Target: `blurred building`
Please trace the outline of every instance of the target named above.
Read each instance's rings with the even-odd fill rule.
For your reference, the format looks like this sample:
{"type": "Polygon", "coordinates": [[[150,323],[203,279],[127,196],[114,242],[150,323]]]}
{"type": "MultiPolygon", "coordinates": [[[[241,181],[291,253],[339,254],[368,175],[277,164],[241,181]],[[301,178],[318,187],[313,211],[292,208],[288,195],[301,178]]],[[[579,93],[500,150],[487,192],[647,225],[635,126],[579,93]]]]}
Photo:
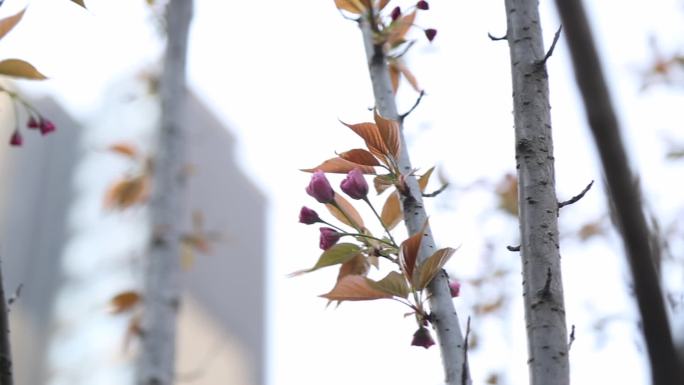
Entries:
{"type": "MultiPolygon", "coordinates": [[[[58,105],[48,99],[36,103],[38,109],[55,122],[59,130],[49,136],[26,135],[23,147],[9,147],[3,139],[0,145],[0,256],[3,262],[6,291],[10,293],[21,284],[21,297],[11,308],[11,321],[16,383],[23,385],[62,384],[120,384],[131,378],[132,354],[122,347],[127,321],[125,316],[107,314],[107,299],[139,280],[139,261],[122,254],[119,239],[128,240],[125,231],[136,233],[136,229],[113,230],[116,226],[145,218],[144,209],[131,213],[99,213],[104,219],[96,219],[103,181],[113,181],[118,175],[100,176],[117,168],[93,163],[93,159],[113,156],[102,150],[118,136],[107,137],[107,131],[139,120],[136,114],[149,114],[150,103],[128,103],[116,87],[107,107],[94,121],[104,123],[106,127],[83,129],[58,105]]],[[[209,255],[199,255],[184,275],[186,293],[180,314],[177,370],[180,382],[191,384],[264,385],[265,337],[265,197],[239,168],[235,158],[235,141],[228,130],[196,96],[188,100],[186,124],[189,130],[187,157],[193,171],[189,181],[187,223],[194,211],[202,214],[205,230],[220,234],[209,255]]],[[[13,125],[3,112],[0,138],[9,138],[13,125]]],[[[2,105],[5,112],[12,106],[2,105]]]]}

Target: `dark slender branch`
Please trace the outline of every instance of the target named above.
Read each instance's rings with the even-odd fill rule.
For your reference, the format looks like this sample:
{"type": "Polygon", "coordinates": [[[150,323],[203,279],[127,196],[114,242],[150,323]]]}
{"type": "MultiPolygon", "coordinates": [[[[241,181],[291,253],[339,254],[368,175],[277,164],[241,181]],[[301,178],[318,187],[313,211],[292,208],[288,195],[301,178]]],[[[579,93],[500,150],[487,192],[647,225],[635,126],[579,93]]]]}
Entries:
{"type": "Polygon", "coordinates": [[[545,56],[539,63],[540,65],[544,65],[551,56],[552,55],[560,36],[560,34],[562,30],[562,25],[560,25],[554,36],[554,38],[550,47],[545,56]]]}
{"type": "Polygon", "coordinates": [[[10,330],[9,329],[8,311],[4,289],[4,285],[1,268],[0,269],[0,385],[12,385],[13,383],[11,348],[9,337],[10,330]]]}
{"type": "Polygon", "coordinates": [[[404,119],[417,108],[425,94],[425,90],[421,90],[419,95],[414,104],[408,111],[403,114],[399,115],[399,120],[403,122],[404,119]]]}
{"type": "Polygon", "coordinates": [[[500,37],[496,37],[494,36],[490,33],[488,33],[488,38],[489,36],[490,40],[495,41],[507,40],[507,35],[504,35],[500,37]]]}
{"type": "Polygon", "coordinates": [[[467,319],[464,341],[463,356],[464,354],[463,362],[463,366],[461,376],[461,385],[468,385],[470,377],[468,363],[468,349],[470,329],[470,323],[471,319],[470,316],[467,319]]]}
{"type": "Polygon", "coordinates": [[[7,305],[11,307],[16,300],[18,300],[21,294],[21,291],[23,287],[23,284],[19,284],[12,296],[7,299],[7,305]]]}
{"type": "Polygon", "coordinates": [[[415,43],[416,42],[415,40],[411,40],[403,49],[400,53],[396,55],[392,55],[393,60],[394,59],[398,59],[405,55],[409,50],[415,43]]]}
{"type": "Polygon", "coordinates": [[[658,259],[652,254],[656,251],[650,246],[649,231],[642,207],[640,190],[637,185],[635,175],[629,167],[630,163],[621,137],[620,128],[610,97],[590,28],[582,2],[575,0],[556,0],[556,5],[566,32],[566,37],[571,55],[577,83],[582,95],[587,118],[600,156],[615,217],[622,236],[627,259],[630,266],[636,298],[642,321],[644,337],[649,355],[652,381],[656,385],[679,385],[684,383],[684,371],[680,366],[671,333],[664,301],[654,263],[658,259]]]}
{"type": "Polygon", "coordinates": [[[571,332],[569,336],[568,348],[568,352],[569,351],[572,345],[575,340],[575,324],[571,325],[571,332]]]}
{"type": "Polygon", "coordinates": [[[507,250],[508,250],[512,252],[519,252],[521,248],[521,245],[513,246],[508,245],[507,247],[506,245],[507,250]]]}
{"type": "Polygon", "coordinates": [[[570,199],[563,202],[559,202],[558,207],[559,209],[565,206],[576,203],[578,201],[583,198],[585,194],[589,191],[592,186],[594,182],[593,179],[579,194],[575,196],[570,199]]]}
{"type": "Polygon", "coordinates": [[[449,185],[450,184],[446,183],[445,184],[435,191],[431,193],[423,193],[422,196],[430,198],[435,197],[445,190],[449,185]]]}

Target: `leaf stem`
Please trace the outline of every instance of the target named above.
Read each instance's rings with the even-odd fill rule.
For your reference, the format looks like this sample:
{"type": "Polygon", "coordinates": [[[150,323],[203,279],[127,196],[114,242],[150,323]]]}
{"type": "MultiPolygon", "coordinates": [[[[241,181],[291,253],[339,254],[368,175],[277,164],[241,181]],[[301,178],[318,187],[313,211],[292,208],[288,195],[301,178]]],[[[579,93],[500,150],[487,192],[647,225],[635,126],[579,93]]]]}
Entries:
{"type": "Polygon", "coordinates": [[[392,236],[390,231],[382,220],[381,217],[376,210],[367,197],[366,197],[362,199],[366,202],[373,212],[378,220],[381,224],[386,233],[393,244],[393,246],[398,248],[398,246],[396,242],[392,236]]]}

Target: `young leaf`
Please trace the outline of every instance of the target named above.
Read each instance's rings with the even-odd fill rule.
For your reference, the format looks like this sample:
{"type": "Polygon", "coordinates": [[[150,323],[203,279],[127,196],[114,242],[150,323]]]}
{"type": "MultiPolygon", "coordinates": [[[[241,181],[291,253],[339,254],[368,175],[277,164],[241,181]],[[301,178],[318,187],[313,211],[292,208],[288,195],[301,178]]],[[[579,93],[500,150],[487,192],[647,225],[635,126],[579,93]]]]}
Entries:
{"type": "Polygon", "coordinates": [[[424,192],[428,184],[430,178],[434,170],[434,167],[432,167],[426,171],[418,180],[419,187],[421,192],[424,192]]]}
{"type": "Polygon", "coordinates": [[[382,209],[381,214],[381,219],[383,223],[387,228],[387,229],[391,230],[399,224],[403,218],[403,212],[400,201],[399,194],[397,191],[393,191],[388,197],[382,209]]]}
{"type": "Polygon", "coordinates": [[[365,9],[361,1],[357,0],[335,0],[335,4],[338,9],[347,11],[352,13],[359,14],[363,13],[365,9]]]}
{"type": "Polygon", "coordinates": [[[416,277],[414,277],[414,288],[417,290],[421,290],[426,287],[435,276],[442,268],[456,250],[456,249],[448,247],[437,250],[419,266],[416,277]]]}
{"type": "Polygon", "coordinates": [[[314,172],[318,170],[328,173],[341,173],[345,174],[354,169],[355,168],[359,168],[362,173],[367,174],[375,174],[375,170],[372,166],[355,163],[349,160],[339,157],[335,157],[327,160],[315,167],[307,169],[303,169],[300,171],[309,172],[314,172]]]}
{"type": "Polygon", "coordinates": [[[388,153],[388,151],[386,147],[382,136],[378,128],[375,124],[369,122],[356,124],[349,124],[342,122],[342,123],[351,129],[364,140],[369,151],[374,155],[380,159],[385,159],[388,153]]]}
{"type": "Polygon", "coordinates": [[[149,193],[149,177],[146,175],[141,175],[136,177],[123,179],[111,185],[109,189],[106,191],[104,201],[104,207],[108,209],[124,209],[146,200],[149,193]]]}
{"type": "Polygon", "coordinates": [[[384,175],[380,175],[376,176],[373,180],[374,187],[378,195],[382,194],[386,189],[394,185],[395,177],[391,174],[386,174],[384,175]]]}
{"type": "Polygon", "coordinates": [[[42,80],[47,78],[34,67],[34,66],[27,62],[20,59],[6,59],[0,62],[0,74],[9,76],[22,78],[36,80],[42,80]]]}
{"type": "Polygon", "coordinates": [[[2,38],[10,31],[15,27],[22,18],[24,14],[26,9],[25,8],[16,14],[0,20],[0,39],[2,38]]]}
{"type": "Polygon", "coordinates": [[[394,296],[403,298],[407,298],[409,293],[409,288],[405,278],[403,275],[395,271],[391,271],[386,277],[379,281],[375,281],[367,279],[370,285],[374,288],[385,292],[394,296]]]}
{"type": "Polygon", "coordinates": [[[389,66],[388,65],[390,78],[394,94],[396,94],[398,89],[400,76],[400,72],[395,63],[395,61],[390,61],[389,66]]]}
{"type": "Polygon", "coordinates": [[[337,279],[338,281],[344,277],[350,275],[355,275],[366,276],[370,268],[370,264],[368,259],[364,255],[359,253],[355,256],[346,262],[341,265],[338,275],[337,279]]]}
{"type": "Polygon", "coordinates": [[[399,256],[400,266],[406,277],[413,280],[415,267],[420,245],[424,236],[424,232],[428,224],[427,220],[421,230],[411,236],[401,243],[399,256]]]}
{"type": "Polygon", "coordinates": [[[83,0],[71,0],[71,1],[84,8],[86,8],[85,1],[83,0]]]}
{"type": "Polygon", "coordinates": [[[339,220],[344,223],[352,227],[359,229],[364,227],[364,223],[362,218],[356,209],[340,194],[336,193],[334,197],[336,204],[351,218],[352,222],[349,221],[345,215],[332,204],[326,204],[326,206],[332,215],[339,220]]]}
{"type": "Polygon", "coordinates": [[[355,301],[372,300],[386,298],[392,298],[392,294],[390,294],[372,287],[366,278],[360,275],[349,275],[340,279],[329,293],[319,296],[325,298],[331,301],[355,301]]]}
{"type": "Polygon", "coordinates": [[[396,65],[397,70],[403,75],[412,87],[416,92],[420,92],[421,90],[420,86],[418,84],[417,80],[413,74],[404,63],[399,60],[397,60],[395,65],[396,65]]]}
{"type": "Polygon", "coordinates": [[[339,157],[345,160],[352,162],[356,164],[368,166],[380,166],[381,164],[373,154],[368,151],[364,149],[354,149],[338,154],[339,157]]]}
{"type": "Polygon", "coordinates": [[[415,11],[411,13],[403,16],[398,19],[390,25],[390,32],[388,36],[387,41],[391,47],[403,40],[410,27],[413,25],[416,15],[415,11]]]}
{"type": "Polygon", "coordinates": [[[138,151],[134,145],[129,143],[119,142],[121,143],[116,143],[108,147],[108,150],[113,152],[130,158],[134,158],[138,155],[138,151]]]}
{"type": "Polygon", "coordinates": [[[399,123],[393,120],[387,119],[378,114],[376,109],[374,112],[374,119],[375,121],[386,148],[391,156],[397,159],[400,149],[400,140],[399,123]]]}
{"type": "Polygon", "coordinates": [[[345,263],[347,262],[360,253],[361,249],[358,245],[349,243],[339,243],[326,250],[322,253],[314,267],[308,270],[307,272],[314,271],[324,267],[345,263]]]}
{"type": "Polygon", "coordinates": [[[140,294],[135,291],[127,291],[119,293],[110,300],[110,312],[116,314],[121,313],[127,311],[131,309],[140,302],[141,298],[140,294]]]}

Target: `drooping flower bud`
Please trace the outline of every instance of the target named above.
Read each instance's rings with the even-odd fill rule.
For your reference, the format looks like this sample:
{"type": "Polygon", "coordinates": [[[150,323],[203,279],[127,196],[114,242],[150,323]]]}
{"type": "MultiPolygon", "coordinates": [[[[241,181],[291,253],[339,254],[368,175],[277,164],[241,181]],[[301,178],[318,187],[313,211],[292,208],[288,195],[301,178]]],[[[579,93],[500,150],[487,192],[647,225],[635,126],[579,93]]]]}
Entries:
{"type": "Polygon", "coordinates": [[[401,15],[401,8],[398,6],[396,6],[392,11],[390,15],[391,15],[392,22],[393,21],[397,20],[401,15]]]}
{"type": "Polygon", "coordinates": [[[313,174],[307,189],[306,187],[306,192],[311,196],[315,198],[318,202],[326,204],[334,202],[334,192],[330,184],[325,175],[322,171],[317,171],[313,174]]]}
{"type": "Polygon", "coordinates": [[[448,285],[450,290],[450,293],[452,298],[457,297],[459,296],[461,284],[457,281],[450,281],[448,285]]]}
{"type": "Polygon", "coordinates": [[[307,207],[303,206],[300,211],[299,218],[299,222],[308,225],[320,222],[320,218],[317,213],[313,210],[307,207]]]}
{"type": "Polygon", "coordinates": [[[333,229],[328,227],[320,227],[320,235],[319,246],[323,251],[328,249],[337,243],[342,234],[333,229]]]}
{"type": "Polygon", "coordinates": [[[54,123],[47,119],[43,118],[41,118],[40,123],[40,131],[42,135],[46,135],[54,131],[55,131],[56,127],[55,127],[54,123]]]}
{"type": "Polygon", "coordinates": [[[413,339],[411,345],[416,346],[424,347],[426,349],[435,344],[430,332],[427,328],[421,327],[413,334],[413,339]]]}
{"type": "Polygon", "coordinates": [[[40,127],[40,125],[37,119],[32,115],[33,116],[30,116],[28,121],[27,122],[27,127],[30,129],[36,129],[40,127]]]}
{"type": "Polygon", "coordinates": [[[19,130],[15,130],[12,135],[10,141],[10,145],[13,146],[22,146],[23,142],[23,138],[19,130]]]}
{"type": "Polygon", "coordinates": [[[367,196],[369,187],[362,173],[358,168],[355,168],[348,173],[346,178],[341,182],[340,188],[348,195],[353,199],[363,199],[367,196]]]}
{"type": "Polygon", "coordinates": [[[424,32],[428,40],[431,42],[433,41],[437,33],[437,30],[432,28],[429,28],[424,31],[424,32]]]}
{"type": "Polygon", "coordinates": [[[427,1],[423,0],[417,2],[416,7],[417,8],[421,10],[427,10],[429,9],[429,5],[427,1]]]}

